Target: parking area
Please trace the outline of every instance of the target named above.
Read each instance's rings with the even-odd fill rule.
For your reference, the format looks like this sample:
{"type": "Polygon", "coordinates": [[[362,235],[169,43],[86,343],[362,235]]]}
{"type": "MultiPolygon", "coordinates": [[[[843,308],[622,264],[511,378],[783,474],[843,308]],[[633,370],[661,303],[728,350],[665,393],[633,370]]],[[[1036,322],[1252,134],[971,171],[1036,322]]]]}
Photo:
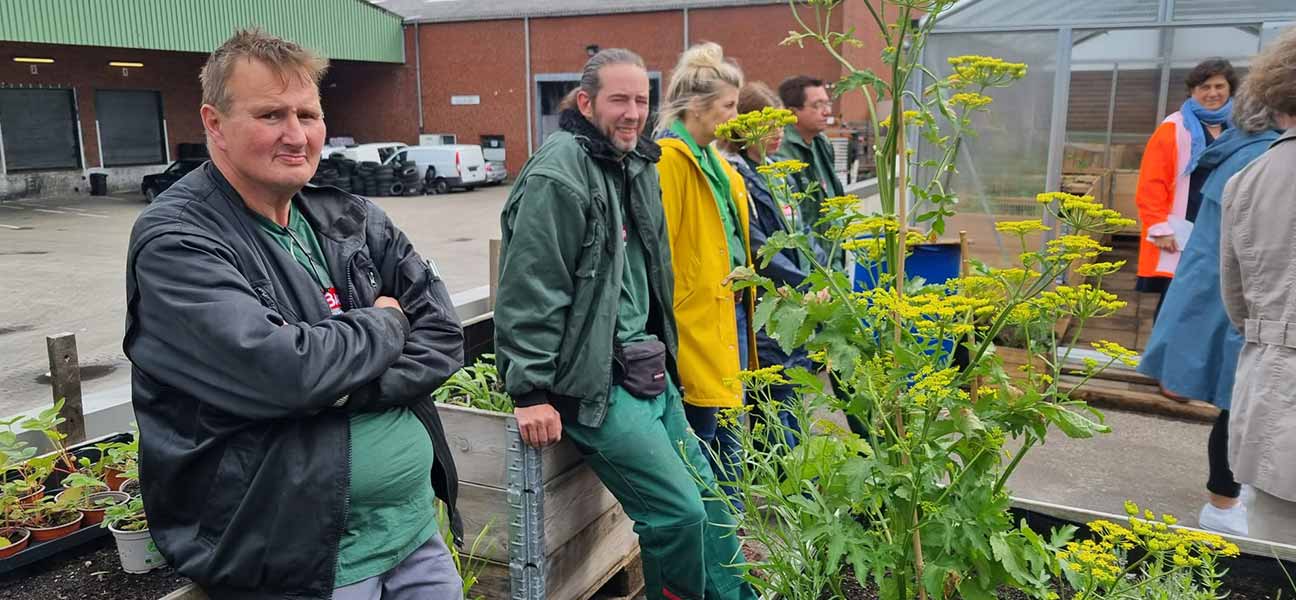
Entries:
{"type": "MultiPolygon", "coordinates": [[[[101,197],[76,196],[0,202],[0,272],[10,300],[0,304],[0,380],[0,418],[50,402],[50,391],[44,375],[48,369],[45,342],[46,335],[67,331],[76,333],[86,395],[129,382],[129,368],[121,347],[125,304],[124,277],[125,255],[131,226],[145,203],[139,194],[101,197]]],[[[435,260],[452,294],[488,284],[488,240],[499,235],[499,212],[510,188],[500,186],[442,195],[374,199],[410,237],[422,255],[435,260]]]]}

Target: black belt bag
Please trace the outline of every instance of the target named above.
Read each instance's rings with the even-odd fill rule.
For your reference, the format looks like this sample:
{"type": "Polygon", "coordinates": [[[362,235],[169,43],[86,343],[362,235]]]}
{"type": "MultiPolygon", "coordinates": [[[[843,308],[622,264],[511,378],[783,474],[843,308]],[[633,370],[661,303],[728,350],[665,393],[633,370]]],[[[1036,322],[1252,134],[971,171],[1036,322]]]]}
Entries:
{"type": "Polygon", "coordinates": [[[665,365],[666,347],[661,341],[655,339],[630,344],[625,346],[616,345],[614,349],[614,383],[620,386],[634,396],[643,399],[654,399],[666,390],[667,380],[665,365]]]}

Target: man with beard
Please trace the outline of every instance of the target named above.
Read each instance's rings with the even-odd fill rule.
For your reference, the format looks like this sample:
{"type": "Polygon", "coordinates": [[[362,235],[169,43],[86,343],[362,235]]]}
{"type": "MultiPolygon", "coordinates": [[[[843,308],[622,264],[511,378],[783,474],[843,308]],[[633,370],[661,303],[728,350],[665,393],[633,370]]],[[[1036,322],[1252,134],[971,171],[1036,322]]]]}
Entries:
{"type": "Polygon", "coordinates": [[[673,315],[673,278],[656,166],[659,146],[641,137],[649,114],[649,80],[641,58],[624,49],[607,49],[590,58],[583,71],[575,108],[561,113],[561,131],[550,136],[523,169],[501,215],[502,242],[495,321],[496,354],[524,442],[539,448],[569,436],[633,521],[641,544],[648,598],[666,600],[755,598],[733,565],[742,560],[730,513],[707,491],[715,487],[710,468],[685,420],[676,365],[677,333],[673,315]]]}

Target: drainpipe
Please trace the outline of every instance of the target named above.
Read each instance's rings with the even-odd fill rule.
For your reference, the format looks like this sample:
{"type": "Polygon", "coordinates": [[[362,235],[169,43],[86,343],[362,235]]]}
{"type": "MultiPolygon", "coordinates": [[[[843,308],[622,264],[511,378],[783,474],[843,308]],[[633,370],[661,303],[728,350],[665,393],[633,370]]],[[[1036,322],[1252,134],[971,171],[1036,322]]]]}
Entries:
{"type": "Polygon", "coordinates": [[[689,47],[690,37],[689,8],[685,7],[682,11],[683,15],[683,40],[684,50],[687,51],[689,47]]]}
{"type": "Polygon", "coordinates": [[[418,125],[418,131],[420,135],[425,132],[423,98],[421,80],[421,37],[419,31],[419,21],[414,23],[416,82],[416,90],[418,125]]]}
{"type": "Polygon", "coordinates": [[[534,124],[532,116],[533,112],[532,101],[532,73],[531,58],[530,21],[529,17],[524,17],[524,44],[525,50],[524,54],[525,62],[525,90],[527,125],[527,141],[528,157],[533,153],[534,135],[534,124]]]}

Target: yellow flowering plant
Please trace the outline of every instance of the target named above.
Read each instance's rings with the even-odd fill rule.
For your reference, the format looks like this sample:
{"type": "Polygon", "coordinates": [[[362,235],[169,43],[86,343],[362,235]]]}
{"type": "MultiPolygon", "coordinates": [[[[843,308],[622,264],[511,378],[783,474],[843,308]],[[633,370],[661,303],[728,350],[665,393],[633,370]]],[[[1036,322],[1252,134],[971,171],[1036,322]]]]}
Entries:
{"type": "MultiPolygon", "coordinates": [[[[727,424],[750,418],[755,425],[736,429],[748,460],[737,481],[716,481],[715,496],[738,507],[740,535],[770,552],[746,564],[748,580],[763,597],[808,600],[845,597],[843,572],[848,565],[861,583],[874,585],[883,600],[942,598],[991,599],[1005,585],[1037,598],[1053,598],[1070,529],[1042,535],[1011,519],[1006,482],[1026,454],[1054,432],[1081,439],[1108,431],[1100,414],[1072,396],[1076,380],[1064,377],[1055,322],[1070,317],[1076,336],[1086,321],[1116,312],[1121,301],[1101,289],[1101,277],[1120,269],[1118,264],[1096,262],[1106,250],[1101,237],[1124,226],[1124,218],[1084,197],[1050,194],[1039,197],[1060,235],[1043,245],[1029,242],[1050,229],[1039,220],[1002,222],[997,230],[1020,241],[1020,264],[1003,270],[980,265],[941,285],[897,276],[910,248],[939,236],[957,201],[942,185],[961,138],[972,133],[971,113],[992,108],[991,93],[1026,76],[1026,66],[980,55],[951,58],[952,75],[917,91],[909,78],[924,70],[917,59],[932,25],[953,0],[857,0],[868,5],[883,31],[888,77],[852,68],[834,91],[863,93],[871,109],[881,100],[891,100],[891,115],[874,115],[881,212],[867,214],[852,195],[822,199],[817,214],[806,214],[794,179],[805,163],[756,161],[774,197],[803,207],[802,222],[815,224],[813,230],[799,229],[786,215],[783,230],[771,234],[755,258],[762,269],[780,252],[795,251],[810,275],[798,286],[779,286],[750,266],[733,270],[727,282],[735,289],[756,289],[761,297],[751,322],[789,353],[801,348],[829,377],[801,368],[767,367],[740,375],[752,404],[721,416],[727,424]],[[1026,379],[1008,377],[992,341],[1008,327],[1026,328],[1028,347],[1044,350],[1044,367],[1029,366],[1026,379]],[[929,180],[910,180],[905,128],[914,128],[940,150],[929,180]],[[1057,282],[1079,268],[1095,283],[1058,287],[1057,282]],[[786,385],[793,390],[795,402],[775,403],[769,390],[786,385]],[[856,289],[849,273],[857,266],[874,278],[856,289]],[[905,197],[932,210],[909,216],[905,197]],[[843,414],[848,426],[824,417],[843,414]]],[[[791,34],[786,43],[818,42],[848,67],[840,48],[858,43],[853,34],[830,31],[831,15],[845,0],[790,0],[802,30],[791,34]]],[[[765,110],[745,114],[717,128],[717,137],[763,152],[763,139],[789,123],[787,111],[765,110]]],[[[1085,378],[1131,356],[1129,351],[1104,341],[1098,348],[1105,358],[1086,363],[1085,378]]]]}
{"type": "Polygon", "coordinates": [[[1111,600],[1129,598],[1163,598],[1179,600],[1215,600],[1220,597],[1222,571],[1219,566],[1219,559],[1239,556],[1239,547],[1216,534],[1177,527],[1177,520],[1167,513],[1159,516],[1128,501],[1125,506],[1128,517],[1126,525],[1098,519],[1087,524],[1093,538],[1067,544],[1057,552],[1058,567],[1075,593],[1072,600],[1111,600]]]}

